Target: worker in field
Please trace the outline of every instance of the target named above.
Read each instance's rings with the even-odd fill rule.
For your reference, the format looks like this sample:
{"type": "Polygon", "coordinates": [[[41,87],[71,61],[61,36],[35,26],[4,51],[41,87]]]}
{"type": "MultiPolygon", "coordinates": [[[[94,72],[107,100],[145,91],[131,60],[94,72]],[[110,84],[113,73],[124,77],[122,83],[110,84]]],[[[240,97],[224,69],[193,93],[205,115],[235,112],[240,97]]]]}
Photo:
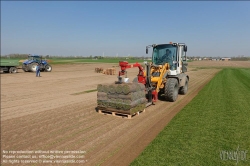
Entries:
{"type": "Polygon", "coordinates": [[[40,77],[40,64],[37,64],[36,69],[36,77],[40,77]]]}

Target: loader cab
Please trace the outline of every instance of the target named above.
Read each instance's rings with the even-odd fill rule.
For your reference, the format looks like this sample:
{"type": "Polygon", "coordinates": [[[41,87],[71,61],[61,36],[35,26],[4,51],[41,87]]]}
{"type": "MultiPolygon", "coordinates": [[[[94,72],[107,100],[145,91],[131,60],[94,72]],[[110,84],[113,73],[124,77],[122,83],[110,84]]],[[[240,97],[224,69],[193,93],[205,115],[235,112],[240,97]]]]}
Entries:
{"type": "Polygon", "coordinates": [[[152,56],[153,64],[156,65],[164,65],[165,63],[169,63],[170,65],[170,69],[172,70],[176,69],[176,65],[173,62],[177,60],[176,58],[178,57],[176,55],[177,51],[177,47],[172,45],[173,44],[160,44],[162,45],[157,45],[153,47],[153,52],[152,56]]]}
{"type": "Polygon", "coordinates": [[[149,47],[153,47],[152,57],[152,61],[154,65],[163,65],[167,62],[170,66],[170,75],[176,75],[187,71],[187,67],[186,69],[187,63],[186,64],[187,57],[186,59],[187,46],[183,43],[171,43],[171,42],[168,44],[155,44],[146,47],[146,53],[148,53],[148,49],[149,47]]]}

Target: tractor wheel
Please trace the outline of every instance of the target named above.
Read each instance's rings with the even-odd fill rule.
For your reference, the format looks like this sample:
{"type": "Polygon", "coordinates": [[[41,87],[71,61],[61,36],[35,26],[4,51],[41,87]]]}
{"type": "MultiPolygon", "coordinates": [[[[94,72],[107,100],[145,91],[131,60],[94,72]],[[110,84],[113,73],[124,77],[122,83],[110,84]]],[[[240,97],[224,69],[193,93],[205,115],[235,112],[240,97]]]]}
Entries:
{"type": "Polygon", "coordinates": [[[47,72],[51,72],[52,71],[52,67],[50,65],[46,65],[45,68],[46,73],[47,72]]]}
{"type": "Polygon", "coordinates": [[[37,64],[35,63],[33,63],[29,65],[30,71],[32,72],[36,72],[36,68],[37,64]]]}
{"type": "Polygon", "coordinates": [[[166,83],[165,84],[165,96],[166,100],[172,102],[176,101],[176,100],[178,96],[178,92],[179,88],[177,79],[175,78],[168,78],[166,83]]]}
{"type": "Polygon", "coordinates": [[[22,67],[22,68],[24,72],[28,72],[27,66],[23,64],[22,67]]]}
{"type": "Polygon", "coordinates": [[[186,79],[185,85],[179,89],[179,94],[181,94],[185,95],[187,93],[188,89],[188,79],[186,79]]]}
{"type": "Polygon", "coordinates": [[[10,67],[9,72],[10,73],[17,73],[17,68],[15,67],[10,67]]]}

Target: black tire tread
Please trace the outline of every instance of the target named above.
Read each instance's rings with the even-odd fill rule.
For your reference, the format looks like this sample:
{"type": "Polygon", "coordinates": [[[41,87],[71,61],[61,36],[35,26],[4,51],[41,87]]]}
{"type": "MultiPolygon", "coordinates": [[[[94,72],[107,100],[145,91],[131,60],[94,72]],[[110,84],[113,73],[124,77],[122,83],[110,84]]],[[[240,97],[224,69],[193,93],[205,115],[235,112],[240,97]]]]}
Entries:
{"type": "Polygon", "coordinates": [[[52,66],[48,64],[45,66],[45,67],[44,71],[47,72],[51,72],[52,70],[52,66]],[[51,70],[49,71],[45,68],[48,66],[50,66],[51,70]]]}
{"type": "Polygon", "coordinates": [[[188,79],[186,79],[185,85],[179,89],[179,94],[185,95],[187,93],[188,89],[188,79]],[[185,89],[185,87],[186,87],[186,88],[185,89]]]}
{"type": "Polygon", "coordinates": [[[176,88],[174,87],[178,86],[178,82],[176,78],[168,78],[168,79],[165,85],[165,96],[166,100],[172,102],[176,101],[176,100],[178,96],[178,92],[176,97],[175,95],[175,92],[176,88]]]}

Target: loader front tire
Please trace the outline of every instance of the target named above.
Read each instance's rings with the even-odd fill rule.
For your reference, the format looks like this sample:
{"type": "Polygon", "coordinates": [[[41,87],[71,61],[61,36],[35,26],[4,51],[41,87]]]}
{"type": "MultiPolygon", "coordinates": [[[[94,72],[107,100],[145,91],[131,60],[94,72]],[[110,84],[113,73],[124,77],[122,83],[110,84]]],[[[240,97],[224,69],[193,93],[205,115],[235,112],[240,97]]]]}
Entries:
{"type": "Polygon", "coordinates": [[[179,89],[179,94],[181,94],[185,95],[187,93],[188,89],[188,79],[186,79],[185,85],[179,89]]]}
{"type": "Polygon", "coordinates": [[[165,96],[166,100],[172,102],[176,101],[177,97],[178,97],[178,93],[179,89],[178,82],[176,78],[168,78],[166,83],[165,84],[165,96]]]}

